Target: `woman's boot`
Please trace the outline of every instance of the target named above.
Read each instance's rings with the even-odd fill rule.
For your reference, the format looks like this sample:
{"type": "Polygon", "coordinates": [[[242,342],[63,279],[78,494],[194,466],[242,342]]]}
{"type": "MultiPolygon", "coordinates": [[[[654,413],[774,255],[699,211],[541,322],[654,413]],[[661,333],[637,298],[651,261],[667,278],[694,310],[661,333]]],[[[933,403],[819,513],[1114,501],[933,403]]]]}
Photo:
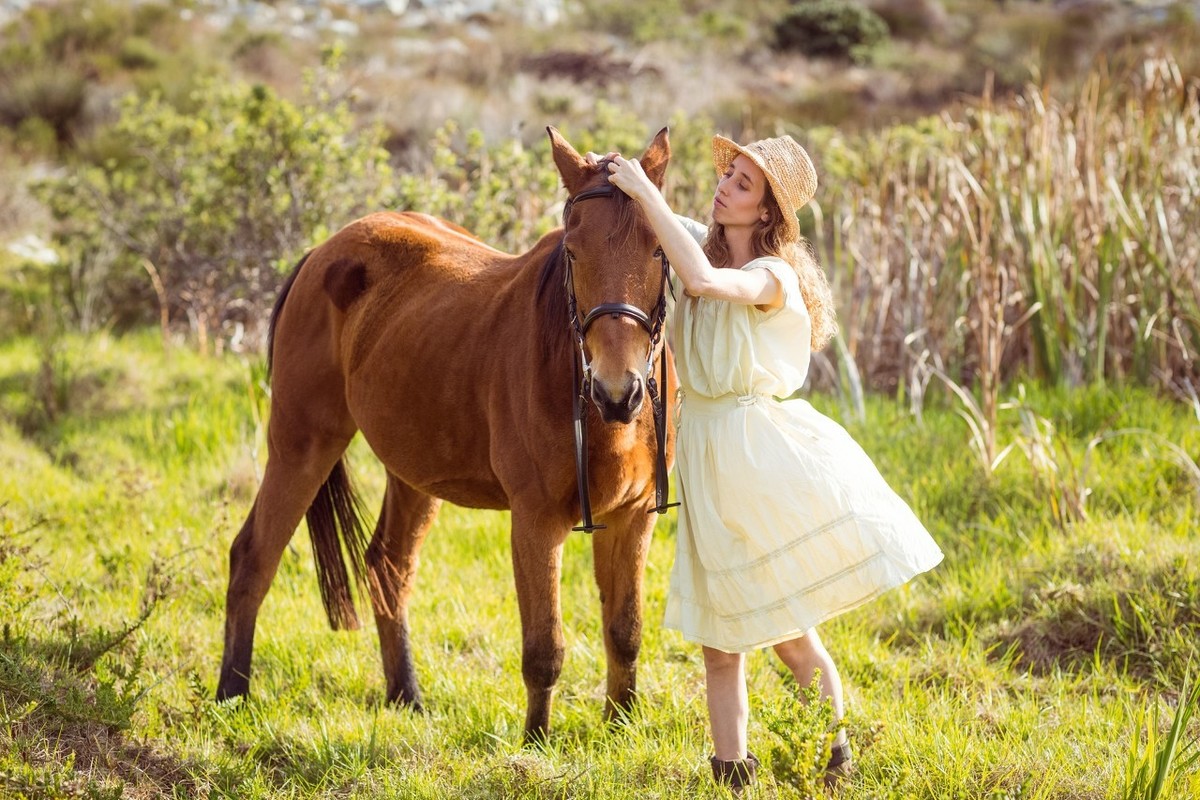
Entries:
{"type": "Polygon", "coordinates": [[[834,745],[831,749],[831,755],[825,771],[824,781],[826,788],[833,788],[838,781],[850,775],[852,768],[852,754],[849,742],[838,745],[834,745]]]}
{"type": "Polygon", "coordinates": [[[721,761],[715,756],[710,758],[714,779],[717,783],[729,785],[734,795],[740,795],[744,788],[752,784],[760,762],[753,754],[747,751],[747,758],[740,760],[721,761]]]}

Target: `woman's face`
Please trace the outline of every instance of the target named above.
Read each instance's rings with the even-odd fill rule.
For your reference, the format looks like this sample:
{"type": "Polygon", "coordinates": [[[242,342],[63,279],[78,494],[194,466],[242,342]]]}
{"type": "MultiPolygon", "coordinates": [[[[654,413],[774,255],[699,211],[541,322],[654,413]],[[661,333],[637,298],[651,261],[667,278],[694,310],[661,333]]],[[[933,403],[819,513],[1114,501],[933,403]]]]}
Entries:
{"type": "Polygon", "coordinates": [[[719,181],[714,197],[712,218],[727,228],[745,226],[753,227],[763,220],[766,212],[763,202],[766,184],[766,177],[760,168],[744,155],[738,154],[719,181]]]}

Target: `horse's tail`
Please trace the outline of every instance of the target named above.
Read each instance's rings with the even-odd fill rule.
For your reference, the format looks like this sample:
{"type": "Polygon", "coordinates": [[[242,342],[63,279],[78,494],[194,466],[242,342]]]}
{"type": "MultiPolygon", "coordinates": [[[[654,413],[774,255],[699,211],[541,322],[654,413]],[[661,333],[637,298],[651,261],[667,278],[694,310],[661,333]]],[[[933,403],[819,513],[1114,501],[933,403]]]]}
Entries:
{"type": "Polygon", "coordinates": [[[349,559],[360,598],[367,595],[365,553],[369,542],[362,504],[350,481],[343,456],[334,466],[306,513],[314,554],[322,599],[332,630],[353,630],[359,627],[351,586],[351,580],[343,555],[343,546],[349,559]]]}
{"type": "MultiPolygon", "coordinates": [[[[313,548],[322,601],[332,629],[355,629],[359,627],[351,585],[351,570],[361,596],[365,596],[366,580],[365,553],[369,541],[362,504],[350,481],[343,457],[334,466],[305,514],[313,548]],[[343,552],[343,546],[351,568],[348,572],[343,552]]],[[[269,321],[267,349],[267,376],[271,376],[277,323],[295,281],[312,251],[308,251],[299,261],[282,286],[275,302],[269,321]]]]}

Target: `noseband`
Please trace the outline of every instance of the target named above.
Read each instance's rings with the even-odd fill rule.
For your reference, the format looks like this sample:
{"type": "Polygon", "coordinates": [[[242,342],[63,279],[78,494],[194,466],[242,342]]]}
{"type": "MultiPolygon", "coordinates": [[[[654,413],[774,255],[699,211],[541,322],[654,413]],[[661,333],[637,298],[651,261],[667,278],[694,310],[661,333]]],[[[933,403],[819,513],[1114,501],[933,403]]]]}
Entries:
{"type": "MultiPolygon", "coordinates": [[[[573,254],[564,247],[565,279],[569,318],[579,357],[573,360],[573,411],[577,475],[582,523],[571,530],[587,532],[606,528],[592,521],[588,486],[587,397],[591,388],[592,374],[583,339],[591,325],[601,316],[628,317],[638,323],[649,335],[646,369],[646,387],[652,406],[656,443],[655,506],[647,512],[662,514],[679,503],[668,503],[668,478],[666,462],[667,364],[664,351],[660,358],[660,383],[653,378],[654,357],[660,342],[667,309],[666,294],[669,284],[669,261],[660,246],[655,252],[661,262],[661,277],[658,301],[649,314],[632,304],[612,302],[599,304],[591,309],[580,319],[573,277],[573,254]]],[[[574,204],[590,199],[613,197],[618,190],[611,184],[606,183],[581,192],[567,200],[563,213],[564,229],[574,204]]]]}

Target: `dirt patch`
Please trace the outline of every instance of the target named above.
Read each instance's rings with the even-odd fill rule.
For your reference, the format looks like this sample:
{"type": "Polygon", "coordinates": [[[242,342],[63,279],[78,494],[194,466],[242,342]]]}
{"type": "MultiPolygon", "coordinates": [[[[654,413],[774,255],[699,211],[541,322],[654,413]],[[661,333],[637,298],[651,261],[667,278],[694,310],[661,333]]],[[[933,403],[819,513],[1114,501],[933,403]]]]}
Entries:
{"type": "Polygon", "coordinates": [[[519,70],[535,75],[542,80],[554,78],[566,79],[579,84],[592,84],[602,89],[614,83],[625,83],[639,77],[661,78],[662,72],[657,67],[615,57],[609,52],[581,52],[558,50],[523,58],[519,63],[519,70]]]}
{"type": "MultiPolygon", "coordinates": [[[[68,796],[112,796],[137,800],[170,796],[192,796],[199,793],[199,785],[194,776],[196,769],[189,762],[150,743],[128,742],[122,733],[100,723],[84,722],[54,728],[42,727],[35,721],[26,721],[14,730],[14,742],[34,742],[20,754],[32,773],[50,774],[67,769],[66,765],[73,763],[73,776],[60,782],[49,778],[68,796]]],[[[36,792],[43,780],[9,774],[0,778],[0,789],[36,792]]]]}

